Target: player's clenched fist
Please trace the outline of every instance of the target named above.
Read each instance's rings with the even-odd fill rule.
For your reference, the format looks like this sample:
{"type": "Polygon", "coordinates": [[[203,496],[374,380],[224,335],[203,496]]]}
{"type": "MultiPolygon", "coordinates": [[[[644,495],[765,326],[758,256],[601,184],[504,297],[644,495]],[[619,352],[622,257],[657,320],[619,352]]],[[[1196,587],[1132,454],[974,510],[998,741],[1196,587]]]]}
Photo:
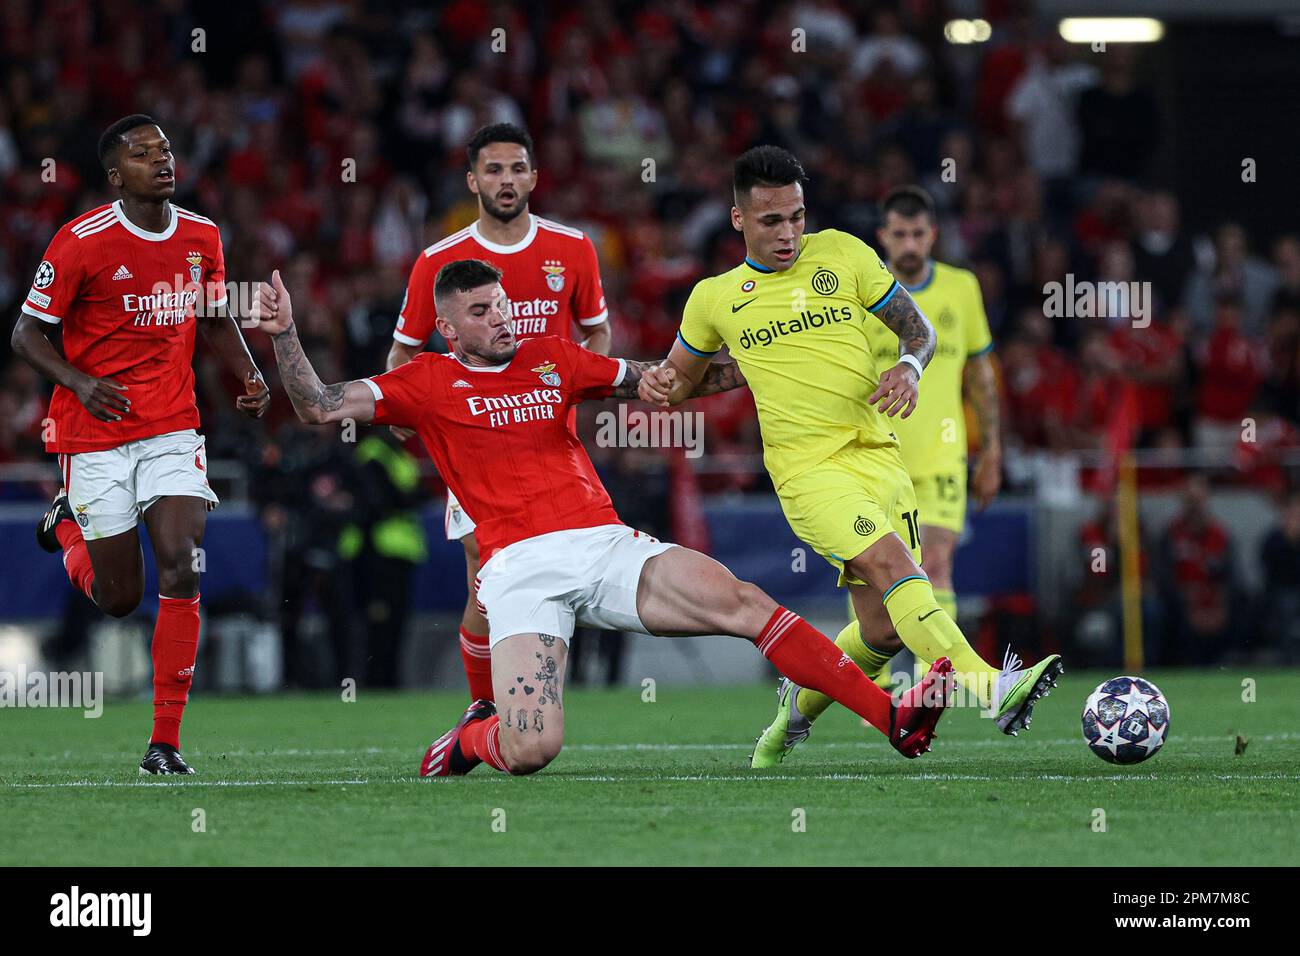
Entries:
{"type": "Polygon", "coordinates": [[[908,418],[917,405],[919,392],[917,374],[910,364],[901,362],[881,375],[878,387],[868,399],[868,404],[877,405],[878,411],[892,417],[902,413],[902,418],[908,418]]]}
{"type": "Polygon", "coordinates": [[[650,404],[666,407],[670,404],[669,397],[675,382],[675,369],[667,366],[656,366],[644,370],[638,386],[638,398],[650,404]]]}
{"type": "Polygon", "coordinates": [[[290,296],[281,279],[279,271],[274,270],[270,284],[264,282],[259,283],[253,299],[250,316],[263,331],[273,335],[285,332],[293,325],[290,296]]]}

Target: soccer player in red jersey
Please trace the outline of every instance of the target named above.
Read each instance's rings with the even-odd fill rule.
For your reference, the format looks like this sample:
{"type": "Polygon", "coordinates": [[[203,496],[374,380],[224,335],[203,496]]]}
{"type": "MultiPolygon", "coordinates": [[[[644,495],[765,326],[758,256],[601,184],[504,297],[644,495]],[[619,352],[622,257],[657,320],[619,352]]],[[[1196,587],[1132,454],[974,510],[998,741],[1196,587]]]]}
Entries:
{"type": "MultiPolygon", "coordinates": [[[[485,561],[476,592],[489,620],[495,701],[476,699],[453,728],[429,746],[421,766],[421,776],[461,775],[482,762],[513,774],[535,773],[558,755],[563,737],[562,693],[568,642],[576,625],[663,635],[731,634],[749,639],[791,680],[817,688],[865,718],[908,758],[926,751],[947,701],[951,667],[946,657],[897,702],[869,680],[826,636],[706,555],[650,538],[621,524],[581,445],[566,424],[568,409],[585,398],[635,397],[642,376],[666,377],[659,385],[670,389],[673,372],[649,363],[600,356],[556,335],[516,342],[499,271],[483,261],[465,260],[445,264],[436,278],[437,328],[453,349],[449,355],[426,354],[375,378],[323,385],[302,350],[294,325],[290,298],[277,273],[254,295],[253,316],[271,336],[282,379],[300,419],[314,425],[348,419],[414,428],[458,498],[475,512],[485,561]]],[[[704,393],[735,386],[734,369],[714,364],[704,377],[704,393]]]]}
{"type": "MultiPolygon", "coordinates": [[[[448,262],[473,258],[487,261],[502,272],[517,342],[545,335],[578,335],[577,341],[591,351],[607,356],[612,343],[595,246],[581,231],[531,214],[528,203],[538,180],[532,140],[527,132],[507,122],[479,128],[467,145],[469,190],[479,198],[478,221],[426,248],[413,267],[387,362],[390,370],[408,362],[422,351],[434,330],[437,315],[432,288],[440,268],[448,262]]],[[[460,628],[461,652],[472,699],[493,699],[487,623],[473,599],[473,583],[478,573],[480,557],[474,521],[455,495],[449,492],[445,520],[446,538],[461,541],[465,551],[469,593],[460,628]]],[[[393,429],[403,439],[410,437],[410,429],[393,429]]],[[[568,426],[576,434],[576,419],[571,413],[568,426]]]]}
{"type": "Polygon", "coordinates": [[[59,454],[63,487],[36,530],[38,543],[48,552],[63,550],[64,566],[73,584],[109,616],[126,617],[142,600],[145,574],[137,524],[144,517],[159,574],[159,607],[153,639],[154,722],[141,774],[194,773],[179,752],[181,723],[196,659],[200,620],[196,553],[202,539],[207,511],[219,501],[207,483],[204,438],[199,433],[192,366],[196,328],[246,387],[236,406],[251,417],[263,416],[271,397],[233,319],[226,315],[223,250],[214,222],[173,204],[175,163],[169,141],[151,117],[136,114],[113,123],[99,141],[99,158],[120,199],[76,218],[56,232],[40,264],[12,336],[13,350],[56,384],[49,411],[50,431],[45,450],[59,454]],[[46,336],[61,325],[64,357],[46,336]]]}

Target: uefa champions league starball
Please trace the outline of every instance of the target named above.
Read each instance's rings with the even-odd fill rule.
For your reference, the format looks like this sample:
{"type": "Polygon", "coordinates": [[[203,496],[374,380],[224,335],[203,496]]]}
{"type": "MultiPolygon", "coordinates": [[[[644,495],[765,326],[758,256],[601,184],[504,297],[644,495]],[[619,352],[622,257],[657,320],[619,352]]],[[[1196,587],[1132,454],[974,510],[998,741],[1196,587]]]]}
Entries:
{"type": "Polygon", "coordinates": [[[1159,751],[1165,742],[1169,726],[1170,714],[1168,702],[1155,684],[1138,677],[1121,676],[1104,681],[1087,697],[1082,718],[1082,727],[1084,738],[1092,752],[1104,760],[1118,764],[1135,764],[1144,761],[1159,751]]]}

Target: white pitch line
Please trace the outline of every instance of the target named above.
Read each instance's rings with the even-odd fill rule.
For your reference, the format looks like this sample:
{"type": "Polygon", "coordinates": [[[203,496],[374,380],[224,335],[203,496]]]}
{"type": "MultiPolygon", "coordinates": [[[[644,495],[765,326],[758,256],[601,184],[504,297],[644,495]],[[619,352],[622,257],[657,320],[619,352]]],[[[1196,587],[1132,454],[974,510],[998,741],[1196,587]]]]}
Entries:
{"type": "MultiPolygon", "coordinates": [[[[753,773],[746,775],[700,774],[696,775],[586,775],[580,776],[552,775],[551,779],[579,782],[609,783],[704,782],[750,782],[754,783],[824,781],[869,782],[879,784],[887,782],[988,782],[1011,783],[1036,780],[1054,782],[1109,782],[1143,780],[1153,781],[1174,779],[1166,775],[1123,773],[1111,775],[1030,774],[990,775],[947,773],[927,773],[896,775],[834,773],[806,775],[753,773]]],[[[207,781],[198,780],[125,782],[121,781],[78,781],[58,783],[13,783],[3,785],[9,789],[228,787],[297,786],[365,786],[385,784],[426,783],[457,785],[451,778],[427,778],[400,777],[381,779],[207,781]]],[[[1206,778],[1225,781],[1300,780],[1300,774],[1211,774],[1206,778]]],[[[511,779],[506,775],[478,777],[481,781],[494,780],[503,783],[511,779]]]]}
{"type": "Polygon", "coordinates": [[[169,781],[140,781],[136,782],[114,781],[91,781],[87,780],[57,783],[15,783],[5,784],[6,788],[15,789],[105,788],[241,787],[276,786],[296,786],[367,785],[371,783],[401,782],[400,780],[388,781],[373,781],[366,779],[349,780],[320,780],[284,781],[255,780],[251,781],[205,781],[201,780],[169,781]]]}
{"type": "MultiPolygon", "coordinates": [[[[630,742],[626,743],[582,743],[565,745],[564,751],[591,752],[676,752],[733,750],[752,751],[754,743],[681,743],[630,742]]],[[[209,760],[222,757],[340,756],[376,755],[414,752],[412,747],[367,747],[363,748],[236,750],[193,751],[191,756],[209,760]]],[[[1018,738],[1013,744],[1000,734],[987,739],[969,740],[943,739],[943,745],[951,745],[955,748],[1050,746],[1075,745],[1082,743],[1082,736],[1065,738],[1018,738]]],[[[136,751],[126,752],[81,754],[68,750],[57,754],[23,755],[22,760],[121,759],[135,756],[136,751]]],[[[842,749],[869,750],[881,743],[871,737],[860,741],[811,741],[801,746],[801,751],[842,749]]],[[[1178,744],[1232,743],[1233,734],[1219,735],[1173,736],[1166,742],[1178,744]]],[[[1250,743],[1284,742],[1300,739],[1300,733],[1287,733],[1247,736],[1250,743]]]]}

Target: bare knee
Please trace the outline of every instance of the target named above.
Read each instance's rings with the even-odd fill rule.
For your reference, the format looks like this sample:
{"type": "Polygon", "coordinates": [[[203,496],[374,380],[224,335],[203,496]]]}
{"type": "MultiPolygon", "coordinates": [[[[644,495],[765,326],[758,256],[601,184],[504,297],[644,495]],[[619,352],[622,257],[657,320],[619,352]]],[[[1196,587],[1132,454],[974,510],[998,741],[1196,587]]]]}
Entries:
{"type": "Polygon", "coordinates": [[[562,748],[562,741],[558,736],[533,734],[528,730],[527,735],[514,733],[503,729],[500,738],[502,756],[512,775],[526,775],[534,773],[544,768],[557,757],[562,748]]]}
{"type": "Polygon", "coordinates": [[[850,575],[866,582],[883,594],[892,585],[902,578],[916,574],[920,571],[910,551],[896,535],[888,535],[846,564],[846,569],[850,575]]]}
{"type": "Polygon", "coordinates": [[[733,579],[725,592],[717,595],[715,605],[715,625],[720,632],[749,638],[756,637],[771,618],[777,607],[776,602],[758,586],[749,582],[733,579]]]}
{"type": "Polygon", "coordinates": [[[104,588],[96,586],[95,591],[95,604],[104,613],[115,618],[123,618],[133,613],[140,604],[142,597],[142,586],[134,588],[128,587],[104,588]]]}
{"type": "Polygon", "coordinates": [[[155,553],[158,565],[159,591],[163,596],[184,598],[193,596],[198,593],[199,573],[196,568],[196,548],[186,545],[164,553],[155,553]]]}

